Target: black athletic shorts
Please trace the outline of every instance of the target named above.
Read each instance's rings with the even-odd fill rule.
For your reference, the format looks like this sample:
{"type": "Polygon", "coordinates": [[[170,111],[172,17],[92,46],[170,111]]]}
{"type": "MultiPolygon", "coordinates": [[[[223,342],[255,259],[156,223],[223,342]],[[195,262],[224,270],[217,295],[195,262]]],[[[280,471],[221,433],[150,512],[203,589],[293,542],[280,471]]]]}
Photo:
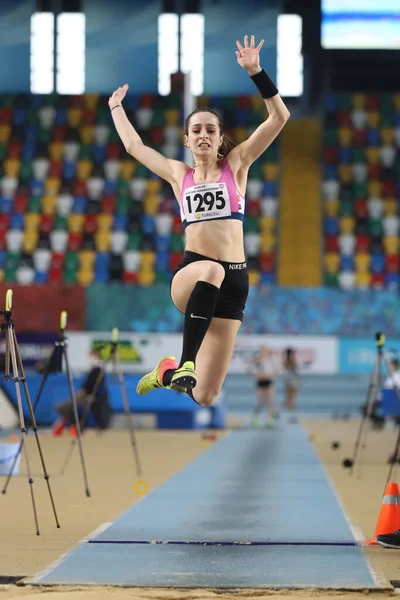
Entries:
{"type": "Polygon", "coordinates": [[[274,385],[274,381],[270,379],[261,379],[257,381],[256,386],[256,387],[261,388],[268,388],[274,385]]]}
{"type": "Polygon", "coordinates": [[[217,262],[223,266],[225,270],[225,277],[221,286],[214,315],[214,317],[238,320],[242,321],[246,302],[249,290],[249,280],[246,262],[235,263],[221,261],[190,251],[185,251],[183,259],[174,272],[171,281],[177,272],[186,266],[194,262],[204,260],[209,260],[217,262]]]}

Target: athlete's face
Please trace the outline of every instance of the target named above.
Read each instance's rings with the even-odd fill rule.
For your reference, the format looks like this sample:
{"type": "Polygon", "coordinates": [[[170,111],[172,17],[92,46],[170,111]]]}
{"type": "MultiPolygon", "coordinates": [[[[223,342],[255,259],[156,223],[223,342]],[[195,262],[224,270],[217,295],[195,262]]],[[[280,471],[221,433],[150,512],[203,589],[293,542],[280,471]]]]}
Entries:
{"type": "Polygon", "coordinates": [[[189,122],[188,130],[188,134],[185,138],[185,145],[190,148],[194,155],[205,156],[216,156],[222,143],[222,137],[220,134],[220,129],[218,120],[216,116],[210,113],[204,112],[199,112],[192,116],[189,122]]]}

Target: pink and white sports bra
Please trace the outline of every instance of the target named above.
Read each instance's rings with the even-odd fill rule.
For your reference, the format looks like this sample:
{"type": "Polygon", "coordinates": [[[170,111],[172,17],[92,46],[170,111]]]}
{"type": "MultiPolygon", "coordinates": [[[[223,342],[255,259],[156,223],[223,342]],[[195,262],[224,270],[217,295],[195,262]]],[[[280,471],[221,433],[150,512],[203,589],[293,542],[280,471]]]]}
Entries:
{"type": "Polygon", "coordinates": [[[188,169],[184,177],[180,200],[180,212],[182,223],[184,228],[193,223],[201,222],[211,220],[234,219],[244,221],[245,203],[245,198],[238,192],[232,171],[226,158],[221,161],[221,175],[218,181],[213,183],[194,184],[194,169],[188,169]]]}

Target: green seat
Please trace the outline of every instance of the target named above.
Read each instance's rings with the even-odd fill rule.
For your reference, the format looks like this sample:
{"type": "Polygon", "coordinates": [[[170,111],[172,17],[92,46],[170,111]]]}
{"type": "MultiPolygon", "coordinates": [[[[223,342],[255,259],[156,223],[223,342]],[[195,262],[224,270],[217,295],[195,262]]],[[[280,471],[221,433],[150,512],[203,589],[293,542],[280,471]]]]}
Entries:
{"type": "Polygon", "coordinates": [[[256,217],[247,217],[247,218],[244,223],[244,231],[247,232],[259,232],[259,219],[256,217]]]}
{"type": "Polygon", "coordinates": [[[118,194],[116,202],[116,214],[121,215],[127,215],[129,212],[130,207],[131,203],[131,200],[128,194],[118,194]]]}
{"type": "Polygon", "coordinates": [[[151,123],[153,127],[160,127],[164,126],[165,122],[164,112],[161,108],[157,107],[154,111],[152,119],[152,123],[151,123]]]}
{"type": "Polygon", "coordinates": [[[351,111],[352,109],[352,95],[347,93],[337,94],[337,104],[339,108],[339,110],[344,111],[351,111]]]}
{"type": "Polygon", "coordinates": [[[262,165],[259,159],[256,162],[252,164],[250,170],[251,178],[254,179],[263,179],[262,166],[262,165]]]}
{"type": "Polygon", "coordinates": [[[237,98],[234,96],[228,96],[223,99],[223,110],[229,110],[234,111],[237,107],[237,98]]]}
{"type": "Polygon", "coordinates": [[[139,250],[140,248],[140,244],[141,238],[140,234],[136,232],[133,232],[128,235],[127,245],[127,249],[130,250],[139,250]]]}
{"type": "Polygon", "coordinates": [[[109,109],[103,108],[102,108],[97,111],[97,123],[100,125],[110,125],[111,121],[110,120],[110,113],[109,109]]]}
{"type": "Polygon", "coordinates": [[[384,94],[381,98],[381,105],[380,110],[382,117],[390,117],[392,116],[394,112],[393,101],[393,97],[392,95],[384,94]]]}
{"type": "Polygon", "coordinates": [[[347,202],[353,202],[353,194],[351,190],[346,189],[342,189],[339,193],[339,197],[340,203],[347,202]]]}
{"type": "Polygon", "coordinates": [[[364,147],[355,147],[353,150],[353,161],[356,163],[366,163],[367,159],[366,158],[366,152],[364,147]]]}
{"type": "Polygon", "coordinates": [[[80,146],[79,153],[79,160],[91,160],[92,154],[92,146],[89,144],[83,144],[80,146]]]}
{"type": "Polygon", "coordinates": [[[0,161],[2,161],[6,158],[7,154],[7,144],[4,143],[0,143],[0,161]]]}
{"type": "Polygon", "coordinates": [[[368,195],[367,182],[355,182],[353,185],[355,199],[363,199],[367,197],[368,195]]]}
{"type": "Polygon", "coordinates": [[[79,260],[78,253],[76,252],[67,252],[65,258],[65,269],[66,271],[73,270],[77,270],[79,265],[79,260]]]}
{"type": "Polygon", "coordinates": [[[337,145],[338,139],[338,129],[337,127],[327,126],[324,130],[323,136],[323,140],[325,144],[326,145],[333,146],[337,145]]]}
{"type": "Polygon", "coordinates": [[[369,228],[371,236],[374,237],[378,238],[382,236],[383,232],[383,227],[381,219],[369,219],[369,228]]]}
{"type": "Polygon", "coordinates": [[[125,180],[119,180],[118,183],[118,196],[129,196],[130,189],[129,188],[129,182],[125,180]]]}
{"type": "Polygon", "coordinates": [[[143,178],[148,179],[149,177],[149,171],[143,164],[139,163],[138,162],[136,168],[135,173],[135,177],[138,178],[143,178]]]}
{"type": "Polygon", "coordinates": [[[4,281],[9,282],[15,282],[16,280],[16,268],[5,268],[4,271],[4,281]]]}
{"type": "Polygon", "coordinates": [[[176,93],[171,93],[167,98],[167,102],[166,106],[170,109],[176,109],[181,110],[182,104],[182,99],[181,95],[176,93]]]}
{"type": "Polygon", "coordinates": [[[171,277],[169,273],[162,271],[164,272],[157,272],[156,274],[156,278],[155,283],[169,284],[170,280],[170,276],[171,277]]]}
{"type": "Polygon", "coordinates": [[[74,284],[76,283],[77,275],[77,270],[75,269],[65,269],[64,273],[63,278],[64,283],[69,284],[74,284]]]}
{"type": "Polygon", "coordinates": [[[339,211],[341,217],[349,216],[353,216],[354,214],[353,202],[351,200],[347,200],[343,202],[341,200],[340,204],[339,211]]]}
{"type": "Polygon", "coordinates": [[[324,278],[324,284],[329,287],[338,287],[338,274],[336,273],[325,273],[324,278]]]}
{"type": "Polygon", "coordinates": [[[44,95],[44,99],[43,106],[52,107],[56,107],[58,102],[58,94],[53,93],[53,94],[44,95]]]}
{"type": "Polygon", "coordinates": [[[1,98],[1,106],[4,108],[8,108],[13,107],[15,100],[15,95],[11,94],[3,94],[1,98]]]}
{"type": "Polygon", "coordinates": [[[39,122],[38,111],[35,109],[30,108],[28,112],[28,116],[27,121],[29,126],[33,126],[35,127],[39,125],[39,122]]]}
{"type": "Polygon", "coordinates": [[[61,230],[68,231],[68,220],[67,216],[59,214],[56,214],[54,224],[54,230],[61,230]]]}
{"type": "Polygon", "coordinates": [[[120,138],[116,129],[114,128],[116,127],[112,127],[110,133],[109,139],[109,143],[116,143],[121,142],[120,138]]]}
{"type": "Polygon", "coordinates": [[[171,245],[170,247],[172,252],[182,252],[184,249],[185,242],[184,240],[184,236],[182,235],[172,235],[171,240],[171,245]]]}
{"type": "Polygon", "coordinates": [[[28,181],[32,176],[32,165],[30,160],[24,160],[21,164],[20,172],[19,176],[21,184],[22,183],[24,183],[28,181]]]}
{"type": "Polygon", "coordinates": [[[4,265],[5,270],[9,270],[16,269],[19,263],[21,254],[20,252],[12,252],[8,251],[6,255],[4,265]]]}
{"type": "Polygon", "coordinates": [[[33,213],[41,213],[41,207],[42,197],[40,196],[32,196],[29,198],[28,211],[28,212],[33,213]]]}
{"type": "Polygon", "coordinates": [[[38,138],[39,143],[49,144],[52,138],[52,132],[53,134],[52,128],[40,128],[38,138]]]}
{"type": "Polygon", "coordinates": [[[279,145],[277,141],[274,141],[267,149],[263,154],[263,158],[264,162],[278,162],[279,158],[279,145]]]}

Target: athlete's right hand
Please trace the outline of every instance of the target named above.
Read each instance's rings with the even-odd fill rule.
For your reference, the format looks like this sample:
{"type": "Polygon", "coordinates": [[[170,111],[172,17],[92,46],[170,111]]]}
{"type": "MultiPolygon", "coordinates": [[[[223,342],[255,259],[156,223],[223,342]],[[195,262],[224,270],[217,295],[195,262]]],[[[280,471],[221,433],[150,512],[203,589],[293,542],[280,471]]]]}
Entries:
{"type": "Polygon", "coordinates": [[[109,97],[109,108],[111,109],[115,106],[122,103],[122,101],[124,98],[129,88],[128,84],[124,84],[123,86],[114,91],[111,97],[109,97]]]}

